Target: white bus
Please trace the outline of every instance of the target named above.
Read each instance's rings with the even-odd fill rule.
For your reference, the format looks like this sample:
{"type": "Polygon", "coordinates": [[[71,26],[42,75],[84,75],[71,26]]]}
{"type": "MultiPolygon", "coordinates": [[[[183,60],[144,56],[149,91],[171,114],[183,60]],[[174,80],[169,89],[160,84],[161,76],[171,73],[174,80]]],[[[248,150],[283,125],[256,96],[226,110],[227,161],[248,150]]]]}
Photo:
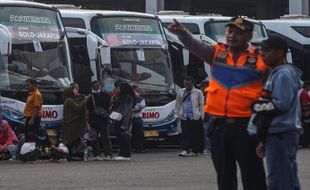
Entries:
{"type": "MultiPolygon", "coordinates": [[[[229,22],[232,17],[223,16],[219,15],[188,15],[183,12],[175,11],[177,12],[167,12],[163,11],[156,14],[162,22],[164,27],[166,27],[173,22],[173,19],[175,19],[186,27],[193,35],[197,39],[213,44],[217,42],[226,43],[225,32],[226,34],[226,29],[225,25],[229,22]]],[[[199,85],[200,81],[210,76],[210,69],[209,64],[206,64],[198,58],[192,54],[190,54],[189,59],[189,64],[187,65],[181,64],[183,63],[177,59],[180,57],[180,52],[173,51],[175,52],[172,55],[172,59],[175,76],[175,80],[177,84],[181,84],[182,80],[176,77],[183,77],[183,75],[188,75],[193,76],[199,85]]],[[[254,24],[253,38],[252,41],[253,43],[262,41],[267,38],[267,34],[265,29],[262,23],[258,21],[250,19],[254,24]]]]}
{"type": "Polygon", "coordinates": [[[306,16],[286,15],[279,19],[267,20],[261,20],[270,34],[278,35],[286,39],[288,43],[291,55],[288,59],[295,65],[303,71],[302,79],[306,81],[310,81],[310,17],[306,16]]]}
{"type": "Polygon", "coordinates": [[[168,45],[163,28],[158,18],[153,15],[142,13],[115,11],[85,10],[81,9],[60,9],[61,14],[66,27],[72,27],[85,29],[91,31],[104,41],[100,45],[106,45],[109,47],[105,53],[100,52],[102,57],[105,61],[99,62],[89,58],[88,42],[84,35],[72,35],[68,34],[70,42],[70,47],[73,59],[73,72],[75,81],[80,84],[82,90],[87,91],[91,80],[98,80],[102,81],[104,89],[108,92],[112,91],[114,87],[114,81],[121,79],[139,86],[146,101],[147,106],[142,112],[142,117],[144,121],[144,135],[148,138],[158,138],[172,136],[180,134],[174,116],[174,102],[176,93],[173,79],[172,70],[168,49],[168,45]]]}
{"type": "Polygon", "coordinates": [[[24,86],[26,79],[30,77],[35,78],[38,83],[38,87],[42,94],[44,102],[42,116],[42,126],[48,129],[60,131],[63,114],[63,109],[62,92],[64,87],[68,86],[72,78],[71,73],[69,50],[67,40],[59,11],[54,7],[43,4],[23,1],[0,1],[0,23],[4,29],[1,29],[8,31],[11,39],[11,51],[2,56],[0,75],[0,87],[2,98],[3,113],[2,117],[6,120],[13,126],[24,124],[23,111],[28,93],[24,86]]]}

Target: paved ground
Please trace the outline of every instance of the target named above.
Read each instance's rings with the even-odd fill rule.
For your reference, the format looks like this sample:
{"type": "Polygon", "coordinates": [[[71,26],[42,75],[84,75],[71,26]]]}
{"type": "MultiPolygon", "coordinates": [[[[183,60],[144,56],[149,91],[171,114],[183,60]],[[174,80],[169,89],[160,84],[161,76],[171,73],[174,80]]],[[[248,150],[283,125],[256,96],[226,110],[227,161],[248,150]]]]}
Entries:
{"type": "MultiPolygon", "coordinates": [[[[210,156],[201,156],[197,157],[181,158],[177,156],[179,150],[175,149],[151,149],[146,154],[133,154],[133,160],[129,162],[125,161],[102,161],[74,162],[63,164],[45,162],[37,164],[23,164],[18,161],[0,161],[0,190],[63,190],[80,189],[97,190],[101,189],[118,190],[159,190],[163,189],[168,190],[216,190],[215,173],[211,161],[210,156]]],[[[299,166],[299,175],[304,190],[310,189],[310,172],[310,149],[301,149],[298,156],[299,166]]]]}

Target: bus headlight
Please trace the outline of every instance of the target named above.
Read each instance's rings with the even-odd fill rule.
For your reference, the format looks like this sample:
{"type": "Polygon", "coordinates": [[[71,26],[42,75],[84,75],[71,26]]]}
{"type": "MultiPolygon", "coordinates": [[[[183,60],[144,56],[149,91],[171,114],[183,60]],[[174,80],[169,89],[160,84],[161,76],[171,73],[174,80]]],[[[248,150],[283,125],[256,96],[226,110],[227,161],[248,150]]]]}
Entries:
{"type": "Polygon", "coordinates": [[[170,94],[175,94],[176,92],[175,85],[174,84],[170,86],[169,91],[170,94]]]}

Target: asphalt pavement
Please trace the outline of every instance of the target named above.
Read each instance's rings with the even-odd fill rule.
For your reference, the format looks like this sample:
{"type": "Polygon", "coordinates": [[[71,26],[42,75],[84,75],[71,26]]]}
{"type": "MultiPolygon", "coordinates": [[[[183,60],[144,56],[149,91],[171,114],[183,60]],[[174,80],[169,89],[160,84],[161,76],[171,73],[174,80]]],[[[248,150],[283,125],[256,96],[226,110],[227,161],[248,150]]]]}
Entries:
{"type": "MultiPolygon", "coordinates": [[[[202,190],[216,190],[216,175],[212,164],[210,155],[203,155],[196,157],[180,157],[176,154],[181,150],[173,148],[159,148],[155,149],[149,149],[147,153],[133,154],[131,161],[97,161],[61,163],[51,163],[47,160],[37,164],[32,164],[28,163],[24,164],[19,161],[0,161],[0,190],[75,190],[79,189],[86,190],[100,190],[104,189],[115,190],[202,190]]],[[[302,186],[304,190],[310,189],[310,149],[300,149],[298,153],[299,171],[302,186]]],[[[238,189],[242,190],[241,185],[238,189]]]]}

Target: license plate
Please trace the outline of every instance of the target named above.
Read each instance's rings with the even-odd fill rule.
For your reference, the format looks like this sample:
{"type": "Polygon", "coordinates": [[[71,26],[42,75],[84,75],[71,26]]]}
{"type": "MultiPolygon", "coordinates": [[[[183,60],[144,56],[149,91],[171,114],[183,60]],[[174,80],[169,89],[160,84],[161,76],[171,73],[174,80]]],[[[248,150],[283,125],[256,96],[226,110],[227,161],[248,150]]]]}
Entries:
{"type": "Polygon", "coordinates": [[[158,131],[152,130],[146,130],[148,131],[144,131],[144,136],[147,137],[158,137],[159,135],[158,131]]]}

